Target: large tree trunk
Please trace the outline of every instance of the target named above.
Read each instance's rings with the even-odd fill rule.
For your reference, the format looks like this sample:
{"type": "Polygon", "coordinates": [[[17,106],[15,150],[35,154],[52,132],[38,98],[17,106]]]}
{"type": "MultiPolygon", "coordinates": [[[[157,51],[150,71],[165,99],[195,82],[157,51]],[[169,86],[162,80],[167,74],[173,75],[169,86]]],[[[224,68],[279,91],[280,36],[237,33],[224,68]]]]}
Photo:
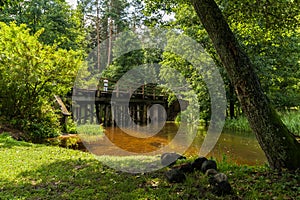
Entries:
{"type": "Polygon", "coordinates": [[[241,104],[243,111],[248,119],[251,127],[254,132],[259,143],[265,153],[271,168],[278,169],[286,168],[292,170],[300,167],[300,145],[295,138],[289,131],[270,104],[266,96],[263,92],[258,78],[254,71],[252,64],[249,58],[239,45],[234,35],[230,29],[221,12],[214,0],[191,0],[192,3],[203,25],[207,31],[218,53],[235,89],[238,98],[241,104]]]}

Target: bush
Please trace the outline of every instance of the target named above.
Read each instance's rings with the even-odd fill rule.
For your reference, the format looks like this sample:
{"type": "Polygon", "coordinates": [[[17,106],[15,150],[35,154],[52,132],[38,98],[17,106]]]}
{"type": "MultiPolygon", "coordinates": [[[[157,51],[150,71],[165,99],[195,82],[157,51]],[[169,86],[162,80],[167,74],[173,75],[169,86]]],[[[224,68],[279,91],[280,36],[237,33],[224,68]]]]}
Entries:
{"type": "Polygon", "coordinates": [[[25,131],[32,141],[37,141],[44,138],[56,136],[60,133],[59,118],[54,107],[54,95],[64,96],[71,88],[77,73],[77,70],[81,64],[81,53],[70,50],[59,49],[56,45],[51,46],[40,43],[38,39],[43,30],[38,31],[35,35],[30,35],[29,30],[25,25],[18,26],[12,22],[10,25],[0,22],[0,72],[1,76],[0,83],[0,95],[1,99],[0,110],[1,117],[15,126],[25,131]]]}
{"type": "Polygon", "coordinates": [[[47,138],[51,138],[56,137],[60,135],[60,129],[58,128],[51,127],[49,126],[45,123],[32,123],[32,124],[27,127],[26,127],[28,134],[27,134],[32,142],[41,142],[45,139],[47,138]]]}

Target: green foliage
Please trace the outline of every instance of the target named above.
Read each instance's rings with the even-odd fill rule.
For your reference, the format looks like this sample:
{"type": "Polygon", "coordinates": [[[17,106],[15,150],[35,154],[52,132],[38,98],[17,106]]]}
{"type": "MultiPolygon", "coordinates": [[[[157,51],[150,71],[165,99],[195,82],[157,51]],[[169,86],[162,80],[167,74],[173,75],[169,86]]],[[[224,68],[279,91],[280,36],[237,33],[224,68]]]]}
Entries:
{"type": "MultiPolygon", "coordinates": [[[[188,63],[183,59],[173,53],[165,52],[163,55],[163,61],[159,64],[161,64],[160,78],[166,82],[166,88],[178,88],[179,91],[183,89],[179,89],[183,85],[185,81],[189,84],[190,88],[197,94],[197,100],[189,91],[183,92],[183,99],[192,102],[198,100],[200,107],[200,116],[197,116],[203,119],[208,120],[210,116],[210,98],[205,83],[202,78],[202,77],[199,73],[192,65],[188,63]],[[180,75],[186,79],[183,80],[177,76],[179,75],[178,72],[180,72],[180,75]],[[168,84],[172,84],[169,87],[168,84]]],[[[169,103],[172,103],[176,98],[171,92],[169,98],[169,103]]],[[[188,115],[192,110],[188,110],[181,113],[183,115],[188,115]]]]}
{"type": "Polygon", "coordinates": [[[103,135],[104,131],[104,127],[102,125],[90,124],[87,124],[83,125],[78,125],[76,128],[77,132],[80,134],[84,134],[92,136],[103,135]]]}
{"type": "Polygon", "coordinates": [[[239,131],[251,131],[251,129],[248,122],[247,118],[244,116],[239,116],[238,118],[230,119],[226,119],[225,126],[224,124],[224,129],[234,130],[239,131]]]}
{"type": "Polygon", "coordinates": [[[300,112],[299,110],[297,111],[288,111],[280,113],[281,118],[284,123],[292,133],[297,135],[300,136],[300,112]]]}
{"type": "Polygon", "coordinates": [[[24,1],[22,0],[1,0],[0,3],[0,11],[6,6],[13,5],[24,1]]]}
{"type": "Polygon", "coordinates": [[[51,128],[48,123],[44,123],[40,122],[42,123],[33,123],[27,126],[27,127],[23,129],[26,130],[27,134],[29,137],[31,141],[38,143],[43,141],[43,139],[48,138],[55,137],[59,135],[60,133],[60,129],[57,127],[53,127],[53,124],[51,124],[51,128]]]}
{"type": "MultiPolygon", "coordinates": [[[[249,56],[255,65],[263,87],[269,98],[274,106],[279,109],[283,109],[300,105],[299,86],[300,75],[299,72],[299,58],[300,52],[299,42],[300,38],[299,33],[299,10],[300,6],[299,1],[277,1],[273,0],[267,1],[251,1],[247,0],[233,1],[216,1],[221,9],[228,23],[249,56]],[[284,7],[288,9],[281,9],[284,7]]],[[[160,18],[159,13],[173,13],[175,20],[169,23],[167,27],[178,29],[184,33],[198,41],[213,58],[218,66],[222,66],[209,38],[194,10],[188,1],[170,1],[166,2],[159,0],[145,0],[145,12],[150,19],[156,22],[154,26],[158,26],[157,24],[160,20],[154,18],[160,18]]],[[[230,83],[223,68],[219,68],[225,82],[228,94],[230,94],[230,83]]],[[[171,57],[167,56],[163,62],[170,62],[171,57]]],[[[188,72],[189,68],[180,69],[183,73],[188,72]]],[[[207,97],[203,95],[204,98],[200,98],[203,102],[207,102],[207,97]]],[[[174,59],[172,65],[177,62],[182,65],[180,61],[174,59]]],[[[165,23],[162,22],[158,25],[165,26],[165,23]]],[[[209,110],[208,105],[202,104],[209,110]]],[[[235,106],[240,106],[235,102],[235,106]]]]}
{"type": "Polygon", "coordinates": [[[55,136],[59,133],[59,116],[60,112],[55,110],[53,106],[54,100],[54,95],[59,95],[63,96],[69,91],[72,86],[78,67],[81,63],[80,58],[80,52],[70,51],[59,49],[56,45],[50,46],[42,44],[38,41],[39,36],[42,32],[41,30],[34,35],[30,35],[29,30],[25,25],[18,26],[12,22],[9,26],[2,22],[0,24],[0,71],[1,75],[0,84],[0,96],[2,100],[0,106],[0,114],[13,124],[29,133],[33,140],[40,138],[55,136]]]}
{"type": "MultiPolygon", "coordinates": [[[[300,112],[298,111],[286,111],[282,112],[279,112],[280,117],[283,122],[292,133],[296,135],[300,136],[300,128],[299,124],[300,118],[300,112]]],[[[224,126],[224,129],[234,130],[241,131],[247,131],[251,132],[252,131],[249,125],[247,118],[244,116],[239,116],[238,118],[234,119],[227,119],[224,126]]]]}
{"type": "Polygon", "coordinates": [[[69,49],[79,49],[83,39],[83,33],[78,15],[65,1],[55,0],[50,1],[46,0],[32,0],[28,1],[20,2],[5,6],[2,12],[0,12],[0,20],[7,23],[14,22],[19,25],[22,24],[26,24],[29,29],[31,34],[37,33],[40,29],[44,29],[43,33],[40,34],[39,41],[45,44],[53,45],[54,44],[58,45],[60,48],[69,49]]]}
{"type": "Polygon", "coordinates": [[[86,124],[84,125],[78,125],[76,128],[78,135],[79,133],[80,138],[84,140],[85,142],[89,142],[96,141],[104,136],[104,127],[101,125],[86,124]]]}
{"type": "Polygon", "coordinates": [[[76,125],[74,121],[72,120],[74,119],[68,118],[66,125],[66,132],[70,134],[76,134],[77,133],[76,129],[76,125]]]}
{"type": "Polygon", "coordinates": [[[139,40],[136,35],[132,32],[127,32],[118,37],[117,39],[114,43],[114,46],[112,50],[115,58],[112,64],[107,68],[105,70],[102,75],[104,77],[115,80],[119,80],[126,72],[132,69],[137,66],[144,64],[144,57],[145,59],[144,53],[142,49],[142,44],[140,44],[139,40]],[[130,50],[130,52],[127,51],[130,50]]]}
{"type": "Polygon", "coordinates": [[[300,92],[298,85],[300,78],[299,70],[300,49],[299,44],[300,40],[299,29],[299,19],[300,5],[298,1],[253,1],[244,0],[239,2],[235,1],[227,2],[220,1],[220,6],[223,8],[223,12],[233,31],[235,32],[255,66],[263,87],[275,108],[282,109],[300,105],[300,92]],[[235,10],[239,10],[246,7],[240,12],[235,12],[235,10]],[[283,6],[288,9],[282,9],[283,6]]]}

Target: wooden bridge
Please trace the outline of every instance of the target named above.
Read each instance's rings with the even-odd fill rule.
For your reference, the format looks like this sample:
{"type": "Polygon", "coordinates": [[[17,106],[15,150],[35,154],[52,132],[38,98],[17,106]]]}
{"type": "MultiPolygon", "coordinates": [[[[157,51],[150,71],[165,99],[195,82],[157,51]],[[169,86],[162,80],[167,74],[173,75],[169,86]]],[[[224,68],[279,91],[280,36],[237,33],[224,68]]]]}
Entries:
{"type": "Polygon", "coordinates": [[[75,122],[79,124],[94,123],[102,124],[105,126],[115,126],[117,121],[119,126],[129,126],[132,122],[140,124],[146,124],[150,122],[150,120],[159,121],[164,119],[173,120],[180,110],[180,106],[178,102],[176,102],[170,108],[167,101],[168,95],[161,90],[163,89],[156,84],[147,84],[142,86],[135,90],[128,86],[127,88],[123,84],[121,88],[114,80],[101,79],[99,83],[103,82],[103,85],[98,87],[97,89],[87,89],[73,88],[72,104],[73,118],[75,122]],[[159,109],[162,107],[156,106],[157,103],[166,109],[159,109]],[[130,116],[131,120],[128,120],[130,116]]]}

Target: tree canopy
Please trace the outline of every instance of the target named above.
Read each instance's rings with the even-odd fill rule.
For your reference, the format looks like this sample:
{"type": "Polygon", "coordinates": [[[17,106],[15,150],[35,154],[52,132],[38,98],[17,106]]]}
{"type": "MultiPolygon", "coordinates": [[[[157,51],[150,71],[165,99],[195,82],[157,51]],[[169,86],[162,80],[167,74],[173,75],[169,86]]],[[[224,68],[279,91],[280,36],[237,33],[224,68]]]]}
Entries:
{"type": "Polygon", "coordinates": [[[51,45],[55,43],[62,48],[75,50],[83,47],[80,46],[83,35],[80,22],[78,15],[65,1],[55,0],[47,1],[49,0],[33,0],[31,1],[17,1],[12,4],[7,4],[3,7],[3,11],[0,12],[0,20],[7,23],[14,22],[19,25],[22,24],[26,24],[29,29],[31,34],[34,34],[41,29],[44,29],[43,33],[39,35],[39,41],[45,44],[49,44],[51,45]]]}

